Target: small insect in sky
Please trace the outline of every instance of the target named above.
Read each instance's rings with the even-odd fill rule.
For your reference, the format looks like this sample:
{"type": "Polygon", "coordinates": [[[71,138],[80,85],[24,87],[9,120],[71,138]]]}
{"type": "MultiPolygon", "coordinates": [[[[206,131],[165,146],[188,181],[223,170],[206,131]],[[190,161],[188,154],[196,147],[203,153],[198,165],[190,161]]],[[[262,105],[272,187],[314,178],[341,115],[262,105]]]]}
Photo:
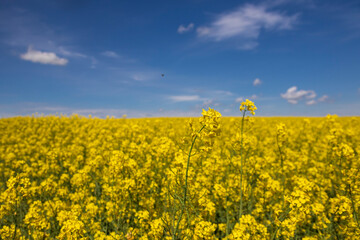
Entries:
{"type": "Polygon", "coordinates": [[[161,74],[162,77],[164,77],[164,74],[161,74]]]}

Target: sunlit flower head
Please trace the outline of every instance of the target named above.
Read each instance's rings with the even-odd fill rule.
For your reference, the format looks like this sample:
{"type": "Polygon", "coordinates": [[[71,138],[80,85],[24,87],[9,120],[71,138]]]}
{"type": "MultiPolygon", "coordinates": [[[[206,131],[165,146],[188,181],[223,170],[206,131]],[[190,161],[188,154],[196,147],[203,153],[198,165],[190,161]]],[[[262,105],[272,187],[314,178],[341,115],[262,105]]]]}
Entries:
{"type": "Polygon", "coordinates": [[[251,100],[246,99],[246,101],[241,103],[240,108],[240,110],[241,112],[245,111],[249,111],[252,115],[255,115],[255,110],[257,110],[257,108],[254,103],[255,102],[249,101],[251,100]]]}
{"type": "Polygon", "coordinates": [[[203,117],[201,118],[200,119],[200,123],[205,126],[205,129],[207,129],[208,133],[209,136],[212,137],[219,135],[221,130],[220,129],[220,119],[222,116],[220,113],[213,109],[209,108],[208,112],[203,109],[202,112],[203,117]]]}

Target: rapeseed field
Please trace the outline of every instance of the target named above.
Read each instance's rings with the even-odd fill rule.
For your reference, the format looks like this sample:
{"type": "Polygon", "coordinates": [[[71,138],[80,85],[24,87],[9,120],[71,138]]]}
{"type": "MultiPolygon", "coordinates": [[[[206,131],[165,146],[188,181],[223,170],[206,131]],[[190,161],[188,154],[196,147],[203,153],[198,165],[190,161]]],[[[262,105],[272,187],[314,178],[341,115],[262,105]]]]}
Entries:
{"type": "Polygon", "coordinates": [[[314,118],[288,117],[253,117],[257,109],[253,102],[247,100],[240,105],[239,117],[222,117],[220,113],[212,109],[204,110],[201,118],[102,119],[76,116],[17,117],[0,119],[0,239],[143,239],[255,239],[360,239],[360,143],[360,118],[331,116],[314,118]]]}

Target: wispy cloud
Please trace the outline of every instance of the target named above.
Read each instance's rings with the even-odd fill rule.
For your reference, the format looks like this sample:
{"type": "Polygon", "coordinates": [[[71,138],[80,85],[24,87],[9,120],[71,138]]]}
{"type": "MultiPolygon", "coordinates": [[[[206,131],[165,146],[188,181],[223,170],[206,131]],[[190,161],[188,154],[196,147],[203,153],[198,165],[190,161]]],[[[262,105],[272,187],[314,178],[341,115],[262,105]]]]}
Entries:
{"type": "Polygon", "coordinates": [[[344,2],[344,3],[333,6],[332,11],[331,11],[333,15],[334,16],[342,22],[343,22],[344,27],[348,28],[350,30],[349,32],[352,38],[356,37],[357,38],[359,37],[360,21],[360,10],[358,6],[358,3],[348,3],[344,2]]]}
{"type": "Polygon", "coordinates": [[[317,100],[319,102],[325,102],[329,100],[329,96],[325,95],[324,95],[317,100]]]}
{"type": "Polygon", "coordinates": [[[178,95],[176,96],[169,96],[169,99],[175,102],[179,102],[194,101],[200,101],[202,100],[199,95],[178,95]]]}
{"type": "Polygon", "coordinates": [[[189,89],[185,90],[189,93],[192,93],[198,95],[204,96],[207,98],[223,99],[228,98],[234,95],[234,93],[230,91],[226,90],[217,90],[200,88],[198,89],[189,89]]]}
{"type": "Polygon", "coordinates": [[[311,101],[316,97],[316,93],[312,90],[298,90],[296,86],[292,86],[294,87],[290,87],[286,92],[287,93],[281,94],[282,99],[283,98],[286,99],[289,103],[293,104],[297,104],[300,100],[307,99],[307,104],[310,105],[315,104],[311,101]]]}
{"type": "Polygon", "coordinates": [[[106,57],[111,58],[118,60],[123,63],[135,63],[136,61],[136,59],[130,58],[126,56],[120,54],[114,51],[106,50],[108,51],[104,51],[100,53],[101,55],[106,57]]]}
{"type": "MultiPolygon", "coordinates": [[[[67,58],[81,58],[91,62],[91,66],[94,67],[93,57],[80,52],[75,48],[77,48],[71,40],[74,37],[69,35],[68,33],[59,31],[60,30],[55,31],[56,26],[51,26],[45,22],[35,13],[26,9],[18,8],[5,8],[0,11],[0,33],[2,36],[0,42],[5,44],[12,48],[16,52],[30,45],[35,49],[40,49],[45,53],[52,53],[56,55],[60,55],[67,58]]],[[[56,63],[63,63],[64,61],[59,62],[55,60],[56,63]]]]}
{"type": "Polygon", "coordinates": [[[142,74],[137,73],[137,74],[132,75],[132,79],[136,81],[143,81],[147,80],[147,76],[146,76],[142,74]]]}
{"type": "Polygon", "coordinates": [[[59,46],[57,50],[57,52],[65,56],[70,57],[83,58],[87,58],[88,56],[82,53],[77,52],[73,51],[70,50],[65,47],[61,46],[59,46]]]}
{"type": "Polygon", "coordinates": [[[139,118],[140,117],[147,117],[152,116],[150,112],[143,111],[130,109],[101,108],[76,108],[67,106],[55,105],[50,105],[42,103],[30,102],[22,102],[24,103],[5,105],[0,105],[0,117],[26,116],[32,115],[36,113],[40,115],[60,115],[60,114],[69,116],[75,114],[82,116],[87,116],[91,115],[94,117],[105,118],[108,116],[113,116],[117,118],[121,118],[125,114],[131,117],[139,118]]]}
{"type": "Polygon", "coordinates": [[[316,104],[320,102],[329,102],[329,96],[325,95],[323,95],[323,96],[317,99],[312,99],[307,101],[306,104],[308,105],[312,105],[316,104]]]}
{"type": "Polygon", "coordinates": [[[192,105],[198,109],[210,107],[216,107],[225,105],[233,100],[233,93],[229,91],[225,90],[217,90],[200,88],[198,89],[184,89],[178,94],[165,97],[170,100],[174,103],[179,103],[179,102],[183,103],[187,102],[192,105]]]}
{"type": "Polygon", "coordinates": [[[226,90],[217,90],[200,88],[198,89],[186,89],[183,94],[179,95],[185,98],[183,99],[188,99],[194,101],[202,101],[202,103],[199,103],[195,106],[198,106],[201,110],[201,108],[210,106],[213,107],[219,106],[219,105],[224,103],[225,102],[232,101],[233,97],[234,94],[230,91],[226,90]]]}
{"type": "MultiPolygon", "coordinates": [[[[21,47],[27,46],[30,44],[37,46],[42,46],[43,49],[51,44],[51,40],[55,38],[55,34],[53,30],[43,22],[42,22],[38,16],[29,11],[25,9],[19,8],[4,8],[0,10],[0,32],[2,35],[1,42],[2,42],[10,46],[21,47]]],[[[59,36],[58,40],[62,38],[59,36]]]]}
{"type": "Polygon", "coordinates": [[[207,100],[203,101],[203,105],[205,106],[209,106],[213,104],[214,104],[214,100],[212,99],[205,99],[207,100]]]}
{"type": "Polygon", "coordinates": [[[255,48],[259,45],[258,42],[254,41],[250,41],[248,42],[244,41],[246,42],[239,43],[239,46],[238,44],[237,49],[242,50],[251,50],[255,48]]]}
{"type": "Polygon", "coordinates": [[[112,51],[105,51],[101,53],[103,56],[114,58],[118,58],[119,56],[116,52],[112,51]]]}
{"type": "Polygon", "coordinates": [[[213,93],[217,95],[227,96],[231,96],[234,94],[232,92],[224,90],[215,90],[213,93]]]}
{"type": "Polygon", "coordinates": [[[245,42],[239,47],[245,49],[254,49],[257,45],[256,39],[257,40],[262,29],[269,30],[288,30],[293,28],[298,19],[298,14],[294,15],[288,15],[284,13],[273,10],[265,4],[259,5],[247,4],[229,12],[220,14],[213,22],[206,26],[197,27],[197,35],[201,38],[216,41],[221,41],[233,38],[241,39],[245,42]]]}
{"type": "Polygon", "coordinates": [[[237,103],[240,103],[244,101],[244,98],[243,97],[239,97],[235,99],[236,104],[237,103]]]}
{"type": "Polygon", "coordinates": [[[64,66],[65,65],[69,62],[68,61],[67,59],[58,57],[55,53],[51,52],[44,52],[32,49],[32,47],[28,47],[28,49],[26,53],[20,55],[20,58],[24,60],[29,61],[36,63],[47,64],[64,66]]]}
{"type": "Polygon", "coordinates": [[[280,97],[268,96],[262,96],[262,94],[258,95],[254,94],[250,96],[240,97],[236,98],[235,101],[236,103],[240,103],[246,100],[246,99],[255,100],[257,101],[255,102],[264,101],[268,102],[271,101],[278,100],[279,98],[280,97]]]}
{"type": "Polygon", "coordinates": [[[192,23],[191,22],[188,26],[180,25],[177,30],[178,33],[181,34],[191,31],[194,27],[194,24],[192,23]]]}
{"type": "Polygon", "coordinates": [[[147,71],[146,70],[144,71],[138,71],[129,73],[130,79],[141,82],[144,81],[148,81],[152,80],[161,79],[162,77],[161,73],[159,71],[155,71],[151,70],[147,71]]]}
{"type": "Polygon", "coordinates": [[[258,86],[262,84],[262,81],[258,78],[256,78],[253,82],[253,86],[258,86]]]}
{"type": "Polygon", "coordinates": [[[313,99],[308,101],[307,100],[306,105],[313,105],[317,103],[316,100],[313,99]]]}

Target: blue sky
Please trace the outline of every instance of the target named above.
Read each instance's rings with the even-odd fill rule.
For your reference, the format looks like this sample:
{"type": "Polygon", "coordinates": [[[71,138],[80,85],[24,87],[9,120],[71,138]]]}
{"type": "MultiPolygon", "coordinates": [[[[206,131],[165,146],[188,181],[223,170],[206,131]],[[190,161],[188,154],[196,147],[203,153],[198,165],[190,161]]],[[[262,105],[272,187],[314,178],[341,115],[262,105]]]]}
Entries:
{"type": "Polygon", "coordinates": [[[213,0],[171,1],[89,1],[85,0],[25,1],[3,0],[0,6],[0,117],[31,114],[36,112],[47,114],[69,114],[76,113],[101,117],[108,115],[119,117],[126,113],[129,117],[173,116],[199,116],[202,108],[213,107],[225,116],[239,116],[239,103],[247,98],[253,100],[258,107],[257,116],[323,116],[327,114],[350,115],[360,115],[360,1],[277,0],[271,1],[217,1],[213,0]]]}

